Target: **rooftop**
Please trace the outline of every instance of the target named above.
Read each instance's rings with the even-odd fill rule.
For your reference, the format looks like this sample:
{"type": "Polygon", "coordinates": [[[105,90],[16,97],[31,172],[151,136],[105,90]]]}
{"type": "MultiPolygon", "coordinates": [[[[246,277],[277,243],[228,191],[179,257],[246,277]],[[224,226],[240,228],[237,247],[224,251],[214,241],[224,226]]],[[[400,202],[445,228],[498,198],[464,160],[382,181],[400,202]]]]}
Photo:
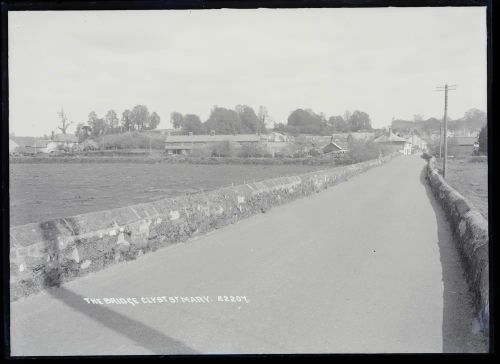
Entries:
{"type": "Polygon", "coordinates": [[[226,140],[236,142],[258,142],[261,140],[261,136],[256,134],[240,134],[236,135],[170,135],[166,137],[165,141],[168,143],[196,143],[219,142],[226,140]]]}
{"type": "Polygon", "coordinates": [[[19,147],[40,148],[45,148],[50,141],[51,140],[40,139],[33,137],[19,137],[15,136],[17,137],[10,137],[11,140],[16,143],[19,147]]]}
{"type": "Polygon", "coordinates": [[[394,143],[406,142],[406,139],[398,136],[391,132],[389,132],[389,135],[385,134],[382,135],[375,139],[374,142],[381,143],[391,143],[396,142],[394,143]]]}

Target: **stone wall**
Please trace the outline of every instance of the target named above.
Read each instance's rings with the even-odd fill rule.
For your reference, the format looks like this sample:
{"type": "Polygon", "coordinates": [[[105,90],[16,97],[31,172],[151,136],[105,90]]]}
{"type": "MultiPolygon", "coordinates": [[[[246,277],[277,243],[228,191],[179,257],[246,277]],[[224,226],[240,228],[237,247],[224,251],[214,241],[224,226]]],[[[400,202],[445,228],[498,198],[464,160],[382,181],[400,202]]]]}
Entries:
{"type": "Polygon", "coordinates": [[[172,244],[185,241],[191,237],[227,225],[254,214],[264,212],[272,207],[300,197],[314,193],[345,180],[368,169],[380,165],[396,156],[392,155],[375,160],[296,176],[270,179],[264,181],[220,189],[209,192],[171,198],[110,210],[96,212],[14,227],[10,228],[10,275],[11,301],[48,287],[57,286],[64,282],[122,261],[132,260],[144,254],[172,244]]]}
{"type": "Polygon", "coordinates": [[[427,171],[427,176],[433,193],[443,208],[449,220],[458,245],[458,249],[464,264],[466,278],[472,293],[477,312],[477,319],[479,324],[479,328],[487,332],[489,329],[489,270],[488,247],[489,242],[488,229],[488,223],[484,217],[460,194],[447,183],[442,177],[435,166],[435,158],[433,157],[428,160],[427,171]]]}

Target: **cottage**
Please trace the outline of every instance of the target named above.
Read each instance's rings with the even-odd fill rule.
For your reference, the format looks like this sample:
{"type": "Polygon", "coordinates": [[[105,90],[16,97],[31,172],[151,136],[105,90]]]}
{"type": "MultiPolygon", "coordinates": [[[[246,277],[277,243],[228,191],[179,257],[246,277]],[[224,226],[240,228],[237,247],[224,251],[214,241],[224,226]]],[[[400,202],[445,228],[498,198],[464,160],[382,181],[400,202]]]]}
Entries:
{"type": "Polygon", "coordinates": [[[212,133],[209,135],[167,135],[165,142],[165,151],[169,154],[189,154],[193,149],[202,148],[215,143],[226,141],[237,143],[241,145],[250,144],[256,145],[262,142],[261,136],[256,134],[221,135],[216,135],[212,133]]]}
{"type": "Polygon", "coordinates": [[[428,148],[427,147],[427,142],[421,138],[421,137],[416,134],[412,134],[406,138],[407,142],[411,144],[411,148],[413,153],[417,152],[418,151],[422,152],[426,152],[428,148]]]}
{"type": "Polygon", "coordinates": [[[70,150],[74,149],[78,146],[79,142],[78,138],[76,136],[68,134],[58,134],[52,136],[52,140],[48,143],[47,147],[47,151],[50,152],[62,149],[66,149],[70,150]]]}

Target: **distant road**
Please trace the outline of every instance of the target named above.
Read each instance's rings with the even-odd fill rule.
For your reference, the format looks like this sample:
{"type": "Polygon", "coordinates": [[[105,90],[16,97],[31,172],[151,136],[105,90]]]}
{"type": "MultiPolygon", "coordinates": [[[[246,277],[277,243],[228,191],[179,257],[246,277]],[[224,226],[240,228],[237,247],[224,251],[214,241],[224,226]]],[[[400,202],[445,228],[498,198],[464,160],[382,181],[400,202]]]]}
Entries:
{"type": "Polygon", "coordinates": [[[179,244],[144,256],[135,261],[117,265],[67,284],[63,287],[11,304],[12,355],[70,355],[220,353],[466,352],[487,351],[483,337],[472,333],[473,323],[471,303],[451,234],[443,213],[433,200],[423,178],[424,160],[416,156],[402,156],[318,194],[280,206],[184,244],[179,244]],[[199,302],[104,305],[86,303],[84,298],[128,298],[152,302],[151,296],[199,302]],[[245,296],[242,302],[217,302],[217,296],[245,296]]]}

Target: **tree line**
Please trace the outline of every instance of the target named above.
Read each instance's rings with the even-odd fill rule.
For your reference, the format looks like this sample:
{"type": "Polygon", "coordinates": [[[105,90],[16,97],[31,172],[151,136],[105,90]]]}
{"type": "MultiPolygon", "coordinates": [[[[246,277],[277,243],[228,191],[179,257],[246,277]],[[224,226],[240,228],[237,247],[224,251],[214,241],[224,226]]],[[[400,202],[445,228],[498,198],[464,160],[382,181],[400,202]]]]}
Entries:
{"type": "MultiPolygon", "coordinates": [[[[439,131],[442,124],[442,118],[437,118],[433,117],[426,119],[420,114],[415,114],[412,120],[407,120],[397,119],[393,120],[391,126],[393,130],[406,132],[411,131],[424,134],[429,134],[433,132],[439,131]]],[[[480,129],[486,125],[487,121],[487,115],[484,111],[474,108],[472,108],[465,112],[462,117],[454,120],[449,118],[447,121],[447,126],[449,130],[454,131],[465,129],[471,131],[480,129]]]]}
{"type": "MultiPolygon", "coordinates": [[[[122,115],[120,120],[115,110],[109,110],[104,117],[99,117],[93,110],[89,113],[87,123],[80,122],[76,126],[76,130],[75,134],[81,141],[89,137],[94,138],[108,134],[114,134],[129,131],[134,131],[153,130],[160,124],[160,116],[155,112],[150,113],[148,109],[145,105],[136,105],[132,110],[126,109],[122,115]]],[[[60,116],[62,126],[64,130],[59,127],[65,135],[68,123],[64,112],[60,112],[60,116]]]]}
{"type": "MultiPolygon", "coordinates": [[[[199,116],[194,114],[182,114],[178,112],[171,112],[170,120],[174,128],[185,134],[207,134],[211,132],[222,134],[267,133],[266,122],[270,120],[268,109],[260,105],[257,114],[251,106],[243,105],[237,105],[234,110],[216,106],[213,107],[207,120],[203,123],[199,116]]],[[[342,116],[333,116],[327,119],[323,113],[318,114],[309,109],[297,109],[288,116],[287,124],[279,123],[274,125],[273,130],[294,135],[303,134],[328,135],[335,132],[366,131],[372,130],[370,117],[367,113],[357,110],[352,113],[348,111],[342,116]]]]}
{"type": "Polygon", "coordinates": [[[372,130],[371,121],[369,115],[365,112],[357,110],[353,112],[347,111],[342,115],[332,116],[327,119],[323,113],[316,113],[310,109],[296,109],[289,116],[286,125],[282,123],[276,125],[274,130],[287,133],[294,135],[302,134],[329,135],[335,133],[370,131],[372,130]]]}
{"type": "Polygon", "coordinates": [[[194,114],[182,114],[178,112],[172,112],[170,116],[170,120],[174,128],[181,131],[185,134],[191,133],[196,135],[199,134],[207,134],[214,132],[219,135],[230,134],[243,134],[266,133],[266,122],[269,117],[268,111],[264,106],[260,106],[257,114],[252,107],[245,105],[237,105],[233,110],[222,107],[214,106],[211,110],[209,118],[203,123],[199,116],[194,114]]]}

